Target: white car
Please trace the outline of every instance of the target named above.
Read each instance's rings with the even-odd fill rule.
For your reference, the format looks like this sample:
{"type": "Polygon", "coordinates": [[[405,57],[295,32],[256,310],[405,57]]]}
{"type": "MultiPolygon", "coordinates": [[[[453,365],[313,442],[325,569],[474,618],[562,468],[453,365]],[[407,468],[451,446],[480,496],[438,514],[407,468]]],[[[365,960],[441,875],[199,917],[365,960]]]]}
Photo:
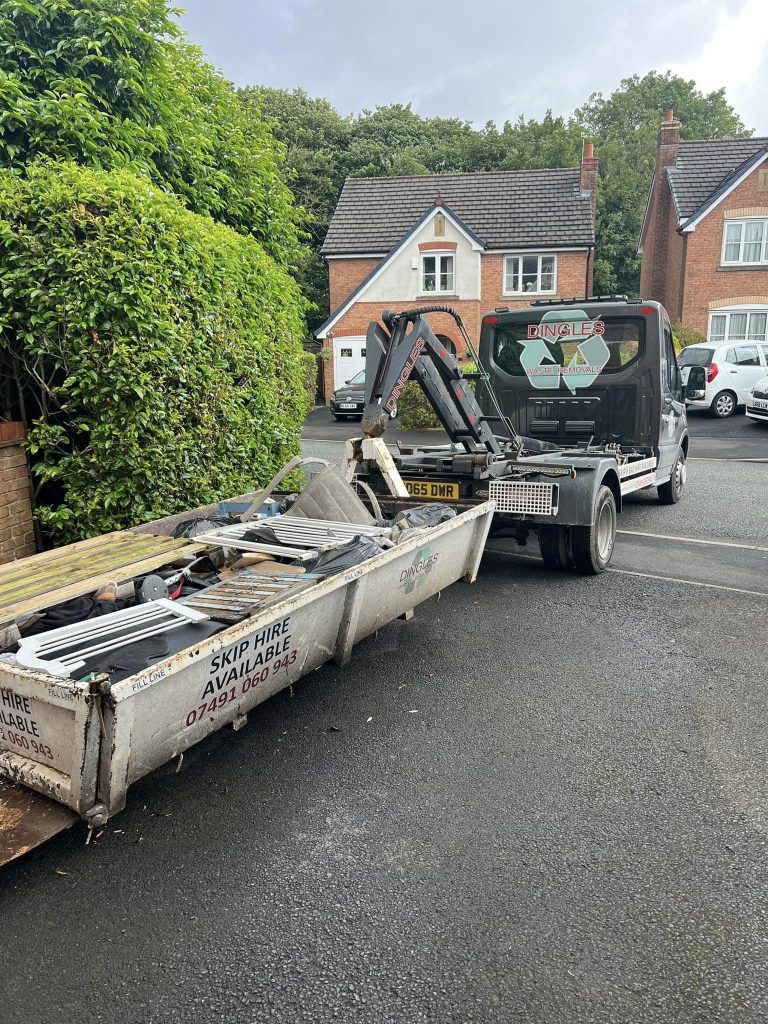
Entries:
{"type": "Polygon", "coordinates": [[[747,416],[768,425],[768,374],[757,381],[752,390],[747,394],[745,411],[747,416]]]}
{"type": "Polygon", "coordinates": [[[704,398],[686,402],[690,408],[709,409],[714,416],[722,418],[732,415],[738,407],[746,405],[748,393],[768,371],[768,343],[753,341],[735,343],[703,344],[685,347],[677,358],[682,371],[682,382],[686,384],[688,373],[686,367],[705,366],[707,371],[707,382],[704,398]]]}

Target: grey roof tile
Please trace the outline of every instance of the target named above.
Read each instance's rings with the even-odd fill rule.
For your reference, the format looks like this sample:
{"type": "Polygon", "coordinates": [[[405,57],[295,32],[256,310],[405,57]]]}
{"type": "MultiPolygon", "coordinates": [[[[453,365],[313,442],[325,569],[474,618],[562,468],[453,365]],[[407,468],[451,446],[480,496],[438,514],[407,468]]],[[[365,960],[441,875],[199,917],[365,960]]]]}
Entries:
{"type": "Polygon", "coordinates": [[[722,185],[740,168],[768,146],[768,137],[757,138],[686,141],[680,142],[675,165],[667,167],[667,174],[678,215],[682,221],[690,218],[718,193],[722,185]]]}
{"type": "Polygon", "coordinates": [[[580,173],[578,168],[371,178],[347,178],[322,249],[324,255],[388,252],[432,207],[438,192],[450,210],[490,249],[589,245],[595,243],[590,197],[580,191],[580,173]]]}

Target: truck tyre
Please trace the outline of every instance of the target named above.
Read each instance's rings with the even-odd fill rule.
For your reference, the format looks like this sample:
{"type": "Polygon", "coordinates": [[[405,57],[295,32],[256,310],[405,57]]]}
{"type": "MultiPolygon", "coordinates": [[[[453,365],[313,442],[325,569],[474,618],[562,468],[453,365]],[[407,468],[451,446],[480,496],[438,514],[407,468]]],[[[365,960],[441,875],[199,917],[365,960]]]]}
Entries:
{"type": "Polygon", "coordinates": [[[539,527],[538,535],[541,554],[545,566],[551,570],[566,570],[572,568],[573,561],[569,547],[568,529],[563,526],[547,525],[539,527]]]}
{"type": "Polygon", "coordinates": [[[600,573],[606,569],[610,563],[615,545],[616,525],[616,507],[614,495],[609,486],[603,485],[598,490],[593,526],[571,526],[571,550],[576,570],[581,574],[592,575],[600,573]]]}
{"type": "Polygon", "coordinates": [[[736,411],[737,403],[736,395],[733,392],[725,390],[718,393],[713,400],[710,406],[710,411],[713,416],[717,418],[725,418],[731,416],[736,411]]]}
{"type": "Polygon", "coordinates": [[[686,480],[685,452],[680,449],[673,465],[670,480],[663,484],[658,486],[658,497],[661,504],[668,505],[672,505],[677,503],[682,495],[686,480]]]}

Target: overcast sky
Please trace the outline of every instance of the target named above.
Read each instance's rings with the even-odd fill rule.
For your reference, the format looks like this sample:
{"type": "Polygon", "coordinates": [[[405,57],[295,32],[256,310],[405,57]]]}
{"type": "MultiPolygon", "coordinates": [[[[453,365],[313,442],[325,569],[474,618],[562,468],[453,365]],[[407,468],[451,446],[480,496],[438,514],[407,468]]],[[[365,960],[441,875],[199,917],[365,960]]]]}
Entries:
{"type": "Polygon", "coordinates": [[[263,84],[287,88],[302,87],[312,95],[326,97],[343,114],[394,102],[411,103],[419,114],[453,116],[476,122],[514,120],[518,115],[540,118],[549,107],[557,114],[569,114],[594,91],[611,92],[625,76],[669,69],[694,80],[705,92],[725,85],[728,99],[749,128],[768,136],[768,0],[531,0],[525,4],[517,0],[315,0],[178,0],[187,10],[181,21],[191,39],[237,84],[263,84]]]}

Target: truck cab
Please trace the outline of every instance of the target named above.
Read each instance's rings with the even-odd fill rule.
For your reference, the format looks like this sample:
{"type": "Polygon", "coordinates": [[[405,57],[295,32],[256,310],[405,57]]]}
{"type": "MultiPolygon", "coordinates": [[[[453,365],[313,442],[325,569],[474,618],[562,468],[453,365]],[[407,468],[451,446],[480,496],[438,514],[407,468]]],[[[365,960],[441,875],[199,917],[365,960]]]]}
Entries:
{"type": "Polygon", "coordinates": [[[530,307],[512,310],[501,308],[483,317],[479,347],[480,361],[489,379],[478,382],[477,395],[483,410],[492,408],[490,390],[519,435],[562,448],[588,443],[595,446],[614,445],[655,456],[657,481],[669,479],[682,451],[683,465],[689,442],[683,387],[668,316],[660,303],[616,297],[583,300],[534,302],[530,307]]]}

